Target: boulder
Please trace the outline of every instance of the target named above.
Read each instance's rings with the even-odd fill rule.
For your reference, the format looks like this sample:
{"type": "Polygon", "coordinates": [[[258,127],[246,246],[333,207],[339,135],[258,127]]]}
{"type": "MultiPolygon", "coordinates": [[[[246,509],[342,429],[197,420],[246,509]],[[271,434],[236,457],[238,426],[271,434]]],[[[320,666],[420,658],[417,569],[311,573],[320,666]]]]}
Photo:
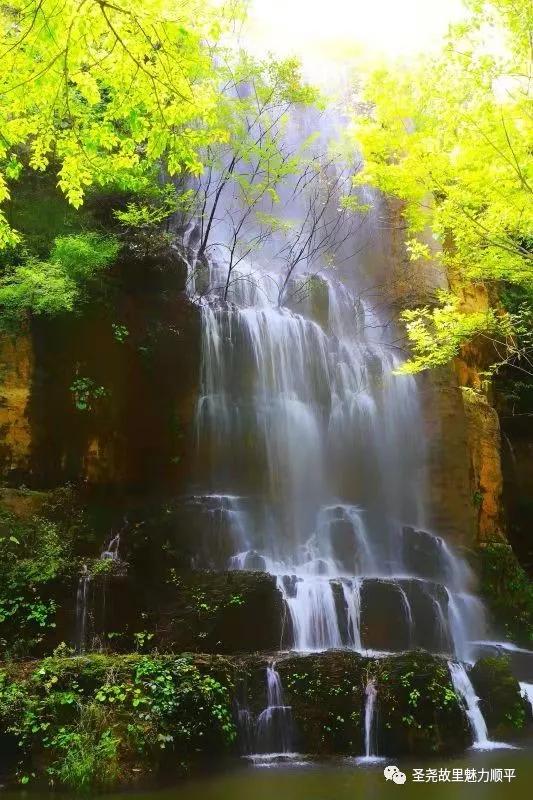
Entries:
{"type": "Polygon", "coordinates": [[[519,684],[512,672],[510,660],[504,656],[498,657],[487,657],[479,659],[471,670],[469,675],[477,695],[480,699],[480,709],[483,714],[490,737],[499,740],[514,736],[523,731],[530,719],[531,710],[528,702],[522,697],[519,684]]]}

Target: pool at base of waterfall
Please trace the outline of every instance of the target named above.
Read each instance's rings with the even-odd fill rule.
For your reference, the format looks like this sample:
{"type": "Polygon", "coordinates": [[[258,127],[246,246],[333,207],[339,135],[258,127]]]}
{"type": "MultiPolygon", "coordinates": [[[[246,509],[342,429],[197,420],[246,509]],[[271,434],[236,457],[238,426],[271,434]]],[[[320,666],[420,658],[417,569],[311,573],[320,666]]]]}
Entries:
{"type": "MultiPolygon", "coordinates": [[[[377,800],[391,798],[435,798],[439,800],[469,800],[476,797],[485,800],[525,800],[530,797],[533,780],[533,740],[519,743],[521,749],[483,752],[471,750],[458,759],[385,759],[380,762],[359,763],[356,759],[339,759],[324,761],[305,760],[303,756],[295,754],[293,759],[263,759],[258,765],[246,758],[223,770],[204,774],[161,789],[112,793],[107,798],[134,798],[138,800],[174,800],[178,795],[181,800],[302,800],[354,800],[358,798],[377,800]],[[384,769],[392,763],[407,776],[400,790],[397,784],[385,778],[384,769]]],[[[2,800],[28,800],[28,791],[2,791],[2,800]]],[[[42,791],[31,791],[31,800],[51,800],[58,797],[57,793],[42,791]]],[[[59,800],[79,800],[79,795],[60,793],[59,800]]]]}

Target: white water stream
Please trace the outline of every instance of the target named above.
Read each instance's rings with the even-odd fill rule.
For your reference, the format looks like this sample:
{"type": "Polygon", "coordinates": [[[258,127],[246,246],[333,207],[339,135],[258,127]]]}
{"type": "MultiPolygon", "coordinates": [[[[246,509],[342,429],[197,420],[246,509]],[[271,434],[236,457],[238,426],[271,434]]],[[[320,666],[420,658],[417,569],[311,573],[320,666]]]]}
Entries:
{"type": "MultiPolygon", "coordinates": [[[[262,570],[275,576],[290,619],[289,639],[284,646],[304,653],[344,647],[359,652],[396,652],[419,647],[448,656],[453,684],[462,702],[471,727],[475,748],[504,747],[491,741],[464,663],[474,660],[473,642],[488,637],[483,605],[472,591],[471,572],[465,561],[436,534],[428,530],[428,456],[421,389],[414,376],[394,374],[404,357],[395,345],[397,333],[381,287],[390,279],[386,235],[382,223],[384,209],[378,200],[364,220],[357,216],[333,232],[333,241],[310,264],[305,258],[288,278],[281,250],[267,243],[230,265],[227,246],[213,247],[202,267],[200,292],[197,263],[191,262],[191,295],[200,307],[202,326],[201,386],[196,418],[198,471],[188,505],[201,519],[202,537],[192,566],[211,569],[262,570]]],[[[273,665],[267,669],[268,703],[253,729],[257,751],[270,752],[275,728],[276,750],[286,754],[291,750],[290,710],[284,703],[278,674],[273,665]]],[[[375,759],[377,685],[370,680],[365,691],[365,759],[375,759]]],[[[289,229],[305,225],[305,200],[286,192],[279,213],[289,229]]],[[[226,238],[239,204],[230,192],[218,212],[219,240],[226,238]]],[[[340,196],[327,195],[326,221],[339,213],[340,196]]],[[[326,151],[331,125],[327,124],[317,146],[326,151]]],[[[310,132],[308,119],[299,135],[310,132]]]]}
{"type": "Polygon", "coordinates": [[[513,749],[513,746],[505,743],[493,741],[489,739],[487,727],[485,720],[479,706],[479,699],[476,694],[475,690],[463,664],[456,662],[449,662],[450,674],[454,688],[464,707],[472,733],[473,741],[472,748],[482,750],[505,749],[513,749]]]}
{"type": "MultiPolygon", "coordinates": [[[[471,641],[486,636],[483,607],[470,590],[470,571],[438,535],[421,530],[427,518],[427,458],[420,388],[414,376],[393,374],[402,361],[388,307],[376,295],[387,276],[386,237],[379,222],[384,210],[378,201],[366,217],[348,217],[341,230],[327,224],[339,214],[340,194],[347,184],[339,181],[338,195],[327,196],[326,227],[333,239],[311,266],[304,258],[287,280],[284,250],[267,243],[231,267],[225,247],[210,249],[201,293],[193,294],[201,308],[202,338],[201,390],[197,410],[198,474],[192,506],[217,528],[195,565],[219,569],[261,569],[275,575],[289,612],[292,630],[290,646],[299,651],[318,651],[330,648],[398,650],[420,647],[468,661],[471,641]],[[370,633],[380,629],[379,641],[370,633]]],[[[277,212],[290,227],[305,226],[305,197],[287,194],[277,212]]],[[[219,239],[223,239],[239,207],[230,191],[219,214],[219,239]]],[[[316,147],[325,151],[332,125],[319,120],[324,132],[316,147]]],[[[309,119],[290,133],[296,138],[309,132],[309,119]]]]}

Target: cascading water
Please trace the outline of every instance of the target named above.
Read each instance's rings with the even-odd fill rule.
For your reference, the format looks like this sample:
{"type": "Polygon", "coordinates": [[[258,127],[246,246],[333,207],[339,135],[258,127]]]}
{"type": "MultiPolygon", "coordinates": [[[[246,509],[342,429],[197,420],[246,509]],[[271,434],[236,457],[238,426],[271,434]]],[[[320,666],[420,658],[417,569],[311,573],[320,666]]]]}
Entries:
{"type": "MultiPolygon", "coordinates": [[[[485,627],[482,606],[470,592],[470,570],[438,536],[418,530],[426,520],[427,455],[425,451],[420,396],[415,377],[393,375],[402,362],[394,346],[394,331],[366,298],[387,275],[379,234],[379,207],[330,248],[340,266],[331,267],[327,251],[311,276],[304,261],[287,281],[282,260],[269,248],[230,267],[224,249],[211,250],[203,292],[196,296],[202,319],[201,390],[197,409],[198,483],[190,503],[208,518],[212,539],[200,542],[194,566],[215,569],[260,569],[275,574],[292,622],[293,648],[301,652],[346,647],[356,650],[401,650],[419,646],[464,660],[470,659],[470,640],[483,638],[485,627]],[[387,617],[398,641],[371,638],[380,625],[369,623],[374,609],[388,602],[395,611],[387,617]]],[[[285,203],[283,213],[288,225],[303,217],[297,201],[285,203]]],[[[332,215],[338,214],[339,198],[330,198],[332,215]]],[[[233,199],[224,211],[231,217],[233,199]]]]}
{"type": "Polygon", "coordinates": [[[119,555],[121,535],[119,531],[116,535],[112,535],[111,539],[102,552],[100,556],[101,559],[109,559],[115,561],[119,561],[120,557],[119,555]]]}
{"type": "Polygon", "coordinates": [[[500,749],[505,748],[511,750],[513,746],[505,743],[495,742],[489,739],[487,727],[485,720],[479,706],[479,701],[464,665],[457,662],[449,662],[450,674],[455,691],[463,706],[472,732],[473,742],[473,748],[483,750],[500,749]]]}
{"type": "Polygon", "coordinates": [[[82,654],[85,650],[87,645],[87,626],[89,607],[89,595],[91,582],[91,578],[86,566],[84,565],[78,581],[76,600],[76,616],[75,647],[77,652],[82,654]]]}
{"type": "Polygon", "coordinates": [[[529,703],[531,707],[533,713],[533,683],[520,682],[520,688],[524,697],[529,703]]]}
{"type": "Polygon", "coordinates": [[[263,754],[277,753],[282,756],[293,752],[293,739],[292,708],[285,704],[283,689],[280,676],[273,663],[266,668],[267,696],[267,707],[259,714],[256,724],[256,752],[263,754]]]}
{"type": "MultiPolygon", "coordinates": [[[[74,639],[74,645],[77,653],[84,653],[87,648],[102,647],[101,637],[105,633],[106,619],[107,586],[108,576],[105,572],[98,577],[93,577],[84,563],[79,577],[76,594],[76,613],[74,639]]],[[[112,534],[110,539],[101,552],[100,559],[114,561],[116,568],[122,564],[119,551],[120,549],[121,531],[116,534],[112,534]]]]}
{"type": "Polygon", "coordinates": [[[266,667],[266,706],[256,717],[244,702],[238,705],[237,712],[237,720],[241,752],[254,762],[259,764],[276,760],[282,760],[294,757],[294,735],[292,713],[292,707],[286,704],[280,675],[276,669],[275,661],[266,667]]]}
{"type": "Polygon", "coordinates": [[[374,762],[382,760],[377,754],[377,733],[376,716],[377,690],[376,681],[373,679],[369,679],[366,685],[365,692],[364,731],[364,741],[365,755],[357,759],[359,763],[365,763],[374,762]]]}

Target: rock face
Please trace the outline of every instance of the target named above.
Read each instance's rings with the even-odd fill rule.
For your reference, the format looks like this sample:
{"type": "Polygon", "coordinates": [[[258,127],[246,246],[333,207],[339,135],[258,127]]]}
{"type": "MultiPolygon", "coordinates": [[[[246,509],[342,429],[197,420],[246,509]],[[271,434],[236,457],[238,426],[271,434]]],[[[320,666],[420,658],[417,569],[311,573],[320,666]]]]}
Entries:
{"type": "Polygon", "coordinates": [[[25,334],[15,338],[5,334],[0,338],[0,472],[9,482],[20,483],[23,476],[27,474],[30,462],[31,440],[31,431],[27,413],[33,370],[33,350],[31,338],[25,334]]]}
{"type": "Polygon", "coordinates": [[[331,651],[327,653],[304,655],[291,655],[276,664],[285,690],[286,700],[292,707],[298,751],[308,753],[361,755],[364,751],[363,737],[364,693],[368,660],[355,653],[331,651]]]}
{"type": "Polygon", "coordinates": [[[111,303],[91,305],[83,315],[35,322],[33,331],[38,368],[33,379],[29,415],[32,428],[32,477],[38,484],[45,485],[84,480],[93,485],[129,491],[161,491],[170,484],[178,487],[180,474],[187,469],[187,454],[190,450],[191,422],[195,406],[199,363],[199,328],[196,308],[190,304],[184,292],[185,266],[178,254],[168,250],[148,256],[125,252],[115,267],[113,299],[111,303]],[[76,408],[73,386],[76,379],[87,377],[106,393],[87,409],[76,408]],[[121,326],[128,332],[117,339],[117,325],[121,326]]]}
{"type": "MultiPolygon", "coordinates": [[[[477,338],[463,347],[459,356],[455,361],[455,368],[462,395],[465,413],[469,457],[471,494],[476,511],[476,537],[478,542],[505,537],[505,527],[502,496],[503,486],[501,463],[501,447],[500,426],[497,412],[491,404],[491,397],[483,383],[482,373],[496,357],[489,342],[477,338]]],[[[462,299],[461,309],[467,312],[485,312],[496,303],[496,298],[492,298],[484,285],[460,285],[454,289],[462,299]]]]}
{"type": "Polygon", "coordinates": [[[473,499],[477,514],[477,534],[478,542],[503,538],[504,522],[502,500],[503,482],[501,464],[501,441],[498,414],[483,395],[475,395],[465,391],[463,395],[467,424],[467,432],[471,464],[470,482],[473,490],[473,499]]]}
{"type": "Polygon", "coordinates": [[[521,563],[531,575],[533,566],[533,541],[531,537],[531,521],[533,517],[533,426],[531,416],[521,414],[516,416],[504,415],[501,420],[502,430],[502,461],[504,506],[506,517],[508,537],[521,563]]]}
{"type": "Polygon", "coordinates": [[[190,474],[190,439],[197,392],[200,335],[197,310],[185,295],[186,266],[177,252],[169,248],[147,255],[126,249],[110,275],[109,297],[93,301],[79,314],[33,320],[28,334],[13,341],[5,337],[0,346],[0,360],[4,367],[0,421],[3,436],[0,465],[4,479],[17,486],[22,483],[37,488],[47,488],[70,481],[124,492],[139,491],[145,494],[168,486],[179,487],[181,477],[190,474]],[[91,401],[89,408],[76,408],[75,381],[82,379],[101,389],[104,395],[91,401]]]}
{"type": "Polygon", "coordinates": [[[161,652],[248,653],[257,651],[272,652],[281,648],[291,638],[283,602],[274,577],[265,573],[239,571],[223,573],[199,572],[172,572],[170,581],[158,583],[148,574],[145,582],[122,570],[121,565],[108,562],[111,568],[89,577],[85,586],[82,578],[59,583],[50,590],[60,610],[55,627],[49,634],[45,646],[49,652],[62,641],[79,649],[90,651],[127,652],[137,649],[156,648],[161,652]],[[85,621],[80,631],[80,618],[85,621]]]}
{"type": "Polygon", "coordinates": [[[450,754],[463,751],[471,742],[471,736],[466,720],[452,686],[447,661],[418,650],[413,653],[407,653],[385,659],[378,664],[378,688],[381,746],[383,753],[397,755],[407,754],[414,755],[450,754]]]}
{"type": "Polygon", "coordinates": [[[522,697],[519,685],[511,670],[509,659],[501,657],[486,657],[477,661],[470,673],[470,678],[480,700],[480,707],[487,725],[489,736],[497,741],[510,736],[516,735],[525,729],[531,713],[529,703],[522,697]]]}
{"type": "MultiPolygon", "coordinates": [[[[446,538],[460,545],[471,546],[480,541],[503,535],[502,484],[500,461],[500,439],[498,417],[482,390],[481,372],[486,368],[490,354],[481,342],[473,342],[463,350],[452,366],[429,371],[421,376],[424,421],[429,462],[429,484],[427,488],[430,510],[430,525],[446,538]],[[476,392],[463,392],[464,387],[476,392]]],[[[483,311],[489,308],[489,292],[482,286],[464,286],[452,275],[447,275],[437,261],[410,263],[405,249],[401,202],[388,202],[389,223],[392,232],[390,260],[392,277],[386,290],[393,308],[400,309],[433,304],[435,288],[451,288],[462,298],[462,308],[466,311],[483,311]]],[[[435,250],[435,240],[423,236],[425,243],[435,250]]]]}
{"type": "Polygon", "coordinates": [[[154,625],[148,628],[153,631],[158,647],[175,652],[181,650],[208,652],[231,653],[279,650],[287,634],[284,605],[274,577],[265,573],[229,572],[225,573],[194,573],[177,577],[174,585],[169,587],[151,613],[154,625]]]}
{"type": "Polygon", "coordinates": [[[431,512],[431,526],[454,544],[469,546],[477,539],[476,512],[472,497],[470,471],[470,454],[467,423],[460,387],[451,368],[440,368],[422,376],[424,404],[423,411],[427,437],[429,468],[428,492],[431,512]]]}
{"type": "Polygon", "coordinates": [[[412,652],[375,660],[354,653],[331,651],[326,653],[306,655],[292,655],[278,662],[277,667],[285,688],[286,699],[292,706],[299,747],[304,753],[364,755],[366,747],[365,738],[366,688],[369,681],[374,681],[376,692],[375,711],[371,721],[372,755],[438,754],[460,752],[471,741],[467,725],[452,687],[446,661],[423,652],[412,652]]]}

